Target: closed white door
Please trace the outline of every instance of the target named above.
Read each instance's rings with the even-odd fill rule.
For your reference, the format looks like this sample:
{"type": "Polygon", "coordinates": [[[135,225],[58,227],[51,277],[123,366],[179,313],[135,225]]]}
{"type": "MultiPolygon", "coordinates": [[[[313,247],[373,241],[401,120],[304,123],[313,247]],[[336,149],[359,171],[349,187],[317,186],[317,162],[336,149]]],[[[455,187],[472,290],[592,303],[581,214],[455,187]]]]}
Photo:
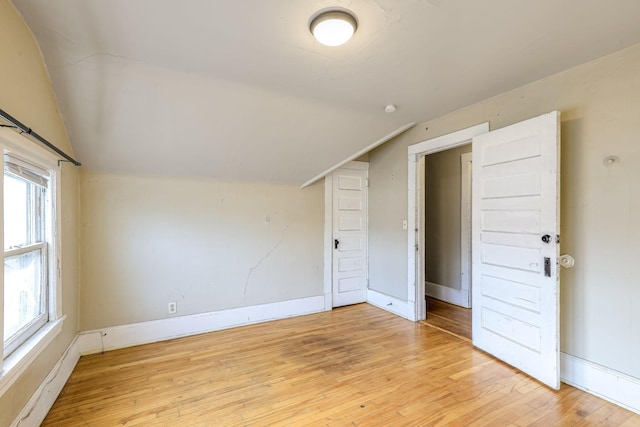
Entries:
{"type": "Polygon", "coordinates": [[[560,387],[559,368],[559,177],[560,117],[558,112],[552,112],[523,122],[487,133],[473,138],[472,220],[473,344],[555,389],[560,387]]]}
{"type": "Polygon", "coordinates": [[[333,174],[333,234],[332,285],[333,307],[348,305],[366,301],[368,271],[367,260],[367,189],[368,163],[354,162],[353,167],[358,169],[343,168],[336,170],[333,174]]]}

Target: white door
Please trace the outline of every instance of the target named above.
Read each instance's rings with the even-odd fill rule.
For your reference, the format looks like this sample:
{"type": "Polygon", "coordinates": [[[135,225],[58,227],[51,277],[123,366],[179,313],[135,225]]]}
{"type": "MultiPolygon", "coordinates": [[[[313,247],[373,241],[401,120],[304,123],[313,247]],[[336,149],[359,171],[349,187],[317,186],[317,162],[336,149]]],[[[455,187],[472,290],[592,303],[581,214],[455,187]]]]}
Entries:
{"type": "Polygon", "coordinates": [[[472,216],[473,342],[475,346],[501,359],[555,389],[559,389],[559,275],[558,268],[559,246],[559,112],[553,112],[473,138],[472,216]]]}
{"type": "Polygon", "coordinates": [[[368,163],[354,162],[349,164],[358,169],[344,168],[336,170],[333,174],[333,236],[332,285],[333,307],[348,305],[366,301],[368,271],[367,260],[367,189],[368,163]]]}

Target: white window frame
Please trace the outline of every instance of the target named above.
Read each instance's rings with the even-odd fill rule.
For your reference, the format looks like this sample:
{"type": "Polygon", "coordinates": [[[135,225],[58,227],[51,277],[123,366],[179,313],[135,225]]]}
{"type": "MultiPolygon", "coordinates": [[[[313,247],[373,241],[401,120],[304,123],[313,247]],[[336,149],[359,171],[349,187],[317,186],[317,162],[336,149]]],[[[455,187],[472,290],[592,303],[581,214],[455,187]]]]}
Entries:
{"type": "MultiPolygon", "coordinates": [[[[33,163],[47,170],[50,174],[49,183],[49,196],[50,202],[47,207],[51,225],[46,232],[47,250],[48,290],[47,298],[48,310],[48,321],[38,331],[19,346],[6,357],[4,353],[4,345],[0,346],[0,397],[8,389],[35,359],[61,331],[64,318],[62,310],[61,240],[60,236],[61,226],[61,189],[59,184],[61,169],[58,163],[58,157],[43,148],[39,147],[32,141],[10,129],[0,127],[0,151],[3,161],[3,173],[0,179],[0,241],[4,242],[3,218],[4,212],[4,196],[3,192],[4,174],[4,154],[9,154],[33,163]]],[[[0,337],[4,344],[4,272],[0,277],[0,337]]],[[[2,256],[2,264],[4,267],[4,250],[2,256]]]]}

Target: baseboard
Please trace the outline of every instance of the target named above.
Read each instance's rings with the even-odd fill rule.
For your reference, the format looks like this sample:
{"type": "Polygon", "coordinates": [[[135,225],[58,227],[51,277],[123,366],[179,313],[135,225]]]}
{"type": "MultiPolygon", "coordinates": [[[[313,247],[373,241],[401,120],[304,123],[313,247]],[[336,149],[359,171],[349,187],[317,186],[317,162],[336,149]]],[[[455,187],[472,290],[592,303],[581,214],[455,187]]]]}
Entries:
{"type": "Polygon", "coordinates": [[[379,292],[368,288],[367,293],[367,303],[378,307],[404,318],[408,318],[408,308],[409,310],[408,302],[379,292]]]}
{"type": "MultiPolygon", "coordinates": [[[[81,355],[120,348],[245,325],[324,311],[325,295],[301,299],[172,318],[102,329],[78,334],[10,426],[12,427],[40,425],[69,378],[81,355]]],[[[636,413],[640,414],[640,380],[630,376],[565,353],[561,353],[561,379],[565,383],[595,395],[636,413]]],[[[369,289],[366,302],[407,319],[408,303],[394,297],[369,289]]]]}
{"type": "Polygon", "coordinates": [[[427,281],[425,284],[425,291],[426,295],[449,303],[467,308],[469,308],[469,295],[468,291],[459,290],[427,281]]]}
{"type": "Polygon", "coordinates": [[[71,375],[80,357],[80,352],[78,348],[78,336],[76,336],[60,358],[13,422],[10,427],[29,426],[39,426],[43,421],[71,375]]]}
{"type": "Polygon", "coordinates": [[[561,353],[561,380],[565,383],[595,395],[613,403],[636,413],[640,414],[640,379],[635,378],[608,368],[565,353],[561,353]]]}
{"type": "Polygon", "coordinates": [[[333,294],[329,292],[324,294],[325,301],[324,304],[324,310],[327,311],[331,311],[333,308],[333,294]]]}
{"type": "Polygon", "coordinates": [[[235,327],[309,314],[325,311],[325,296],[317,296],[287,301],[230,309],[213,312],[183,316],[112,327],[83,332],[79,333],[78,342],[80,354],[84,355],[187,336],[235,327]]]}

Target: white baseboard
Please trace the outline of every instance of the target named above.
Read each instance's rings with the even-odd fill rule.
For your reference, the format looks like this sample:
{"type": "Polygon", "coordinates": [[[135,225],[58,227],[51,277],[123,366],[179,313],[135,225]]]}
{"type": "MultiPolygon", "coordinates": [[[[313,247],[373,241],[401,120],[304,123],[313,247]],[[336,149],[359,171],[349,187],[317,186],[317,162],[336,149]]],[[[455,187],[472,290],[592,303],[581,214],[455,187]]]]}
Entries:
{"type": "Polygon", "coordinates": [[[469,292],[465,290],[459,290],[438,284],[426,281],[425,284],[425,292],[427,296],[441,300],[449,303],[467,308],[469,308],[469,292]]]}
{"type": "Polygon", "coordinates": [[[320,312],[325,310],[325,297],[322,295],[294,300],[265,304],[170,318],[93,330],[80,333],[78,337],[78,346],[82,355],[95,353],[203,333],[235,327],[308,314],[320,312]]]}
{"type": "Polygon", "coordinates": [[[28,426],[39,426],[43,421],[71,375],[80,357],[80,353],[78,347],[78,336],[76,336],[61,357],[18,415],[11,425],[11,427],[28,426]]]}
{"type": "Polygon", "coordinates": [[[325,300],[324,304],[324,310],[327,311],[331,311],[333,308],[333,294],[331,293],[325,293],[324,296],[325,300]]]}
{"type": "MultiPolygon", "coordinates": [[[[10,427],[37,426],[42,422],[69,378],[81,355],[147,343],[245,325],[325,311],[325,295],[320,296],[194,315],[178,317],[108,328],[80,333],[75,338],[13,422],[10,427]]],[[[595,395],[636,413],[640,414],[640,379],[635,378],[565,353],[561,353],[561,379],[565,383],[595,395]]],[[[408,303],[394,297],[369,289],[366,302],[407,319],[408,303]]]]}
{"type": "Polygon", "coordinates": [[[567,384],[595,395],[613,403],[636,413],[640,414],[640,379],[635,378],[608,368],[565,353],[561,353],[561,380],[567,384]]]}
{"type": "Polygon", "coordinates": [[[407,316],[409,305],[408,307],[408,302],[379,292],[371,289],[367,289],[367,303],[371,304],[404,318],[408,318],[407,316]]]}

